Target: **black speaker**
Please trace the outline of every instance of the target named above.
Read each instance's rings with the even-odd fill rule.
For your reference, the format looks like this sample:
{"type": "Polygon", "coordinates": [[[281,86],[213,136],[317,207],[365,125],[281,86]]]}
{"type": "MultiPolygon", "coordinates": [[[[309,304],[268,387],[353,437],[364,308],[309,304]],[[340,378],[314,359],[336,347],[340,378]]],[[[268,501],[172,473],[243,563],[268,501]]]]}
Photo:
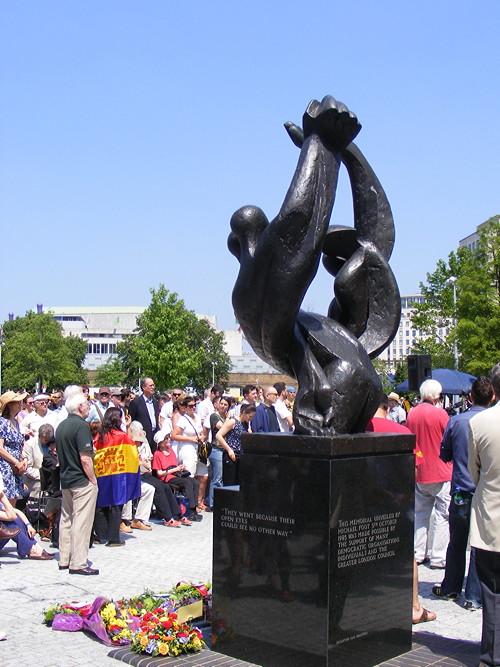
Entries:
{"type": "Polygon", "coordinates": [[[430,355],[422,354],[414,354],[412,355],[408,355],[407,359],[408,367],[408,386],[410,391],[418,392],[421,384],[426,380],[431,378],[432,374],[432,364],[430,355]]]}

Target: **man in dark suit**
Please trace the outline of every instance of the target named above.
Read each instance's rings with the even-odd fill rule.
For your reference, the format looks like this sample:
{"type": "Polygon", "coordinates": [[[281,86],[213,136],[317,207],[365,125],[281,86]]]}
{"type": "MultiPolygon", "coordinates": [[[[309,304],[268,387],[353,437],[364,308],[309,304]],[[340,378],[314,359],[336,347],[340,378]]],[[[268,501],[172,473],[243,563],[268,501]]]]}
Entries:
{"type": "Polygon", "coordinates": [[[131,402],[129,406],[128,411],[133,421],[139,421],[142,425],[152,452],[158,449],[154,440],[154,435],[159,429],[158,423],[159,411],[158,401],[153,397],[155,389],[154,381],[150,378],[146,377],[141,380],[141,388],[142,394],[131,402]]]}

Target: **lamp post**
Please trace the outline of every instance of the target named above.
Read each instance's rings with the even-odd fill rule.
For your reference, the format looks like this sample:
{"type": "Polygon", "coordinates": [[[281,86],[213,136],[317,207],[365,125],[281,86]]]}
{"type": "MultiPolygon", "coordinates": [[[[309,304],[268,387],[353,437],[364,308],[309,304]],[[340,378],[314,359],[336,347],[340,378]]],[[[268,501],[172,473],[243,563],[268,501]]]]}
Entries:
{"type": "Polygon", "coordinates": [[[457,333],[456,329],[457,325],[457,316],[456,318],[457,310],[457,294],[456,287],[457,277],[451,275],[445,282],[445,286],[453,286],[453,298],[454,308],[453,325],[455,330],[453,350],[454,358],[454,366],[455,370],[458,370],[458,358],[457,337],[457,333]]]}
{"type": "Polygon", "coordinates": [[[215,362],[213,361],[211,362],[212,366],[212,386],[214,386],[215,382],[215,362]]]}

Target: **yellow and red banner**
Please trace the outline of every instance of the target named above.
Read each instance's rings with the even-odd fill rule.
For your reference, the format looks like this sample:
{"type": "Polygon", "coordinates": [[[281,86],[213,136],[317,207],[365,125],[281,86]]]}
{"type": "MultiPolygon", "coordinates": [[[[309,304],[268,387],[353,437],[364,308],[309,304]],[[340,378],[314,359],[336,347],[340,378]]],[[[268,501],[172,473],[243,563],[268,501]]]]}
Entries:
{"type": "Polygon", "coordinates": [[[124,443],[99,449],[94,458],[94,467],[98,482],[98,494],[97,505],[101,507],[124,504],[129,500],[139,497],[141,493],[139,467],[139,459],[136,445],[124,443]]]}

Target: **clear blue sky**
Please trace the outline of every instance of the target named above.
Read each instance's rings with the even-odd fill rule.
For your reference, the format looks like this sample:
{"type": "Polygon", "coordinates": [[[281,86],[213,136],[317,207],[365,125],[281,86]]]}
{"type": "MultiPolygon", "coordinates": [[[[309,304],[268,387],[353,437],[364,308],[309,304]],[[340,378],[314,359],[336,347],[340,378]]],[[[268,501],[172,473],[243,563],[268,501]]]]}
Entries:
{"type": "MultiPolygon", "coordinates": [[[[11,312],[20,315],[37,305],[148,305],[150,288],[162,282],[196,312],[216,314],[221,327],[234,327],[230,295],[239,264],[225,248],[231,213],[244,204],[259,204],[271,219],[278,212],[299,155],[282,127],[284,120],[299,122],[309,100],[331,94],[357,113],[363,128],[356,141],[370,161],[389,196],[396,223],[396,246],[391,263],[402,293],[413,293],[429,271],[481,222],[500,212],[499,159],[499,2],[451,0],[341,2],[336,0],[274,2],[270,1],[72,0],[4,0],[0,9],[1,98],[0,115],[2,258],[3,285],[0,291],[0,322],[11,312]]],[[[323,313],[331,297],[331,279],[325,273],[306,296],[304,307],[323,313]]],[[[332,220],[338,224],[353,224],[348,181],[342,177],[332,220]]]]}

